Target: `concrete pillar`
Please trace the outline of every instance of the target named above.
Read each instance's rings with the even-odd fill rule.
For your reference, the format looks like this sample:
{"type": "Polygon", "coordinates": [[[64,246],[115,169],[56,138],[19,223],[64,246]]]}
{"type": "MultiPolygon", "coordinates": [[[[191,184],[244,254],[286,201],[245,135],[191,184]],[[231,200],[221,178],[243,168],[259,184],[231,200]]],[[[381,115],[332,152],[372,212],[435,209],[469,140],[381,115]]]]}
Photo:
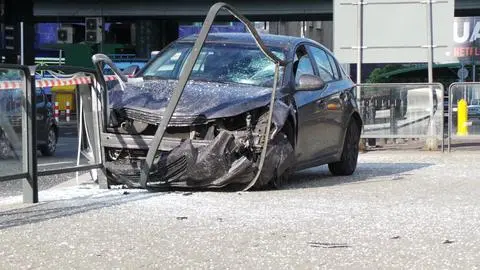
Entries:
{"type": "Polygon", "coordinates": [[[135,37],[136,53],[138,57],[145,58],[149,58],[151,51],[159,50],[178,38],[178,22],[173,20],[138,20],[135,24],[135,37]]]}
{"type": "Polygon", "coordinates": [[[35,56],[34,47],[35,36],[34,33],[33,6],[33,0],[23,0],[21,6],[17,0],[5,0],[4,11],[4,25],[11,25],[15,27],[14,34],[15,32],[15,44],[13,50],[3,50],[3,54],[6,58],[6,63],[19,64],[20,62],[20,22],[24,21],[24,65],[33,65],[35,56]]]}

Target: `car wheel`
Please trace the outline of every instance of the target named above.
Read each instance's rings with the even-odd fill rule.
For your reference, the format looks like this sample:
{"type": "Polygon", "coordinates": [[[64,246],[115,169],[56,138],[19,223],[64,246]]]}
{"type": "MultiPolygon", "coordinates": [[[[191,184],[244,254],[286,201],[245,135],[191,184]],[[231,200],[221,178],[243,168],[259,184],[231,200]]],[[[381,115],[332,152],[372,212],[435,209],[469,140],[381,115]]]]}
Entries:
{"type": "Polygon", "coordinates": [[[47,139],[47,143],[44,145],[40,146],[40,150],[43,156],[53,156],[56,150],[57,142],[57,135],[54,128],[52,127],[51,127],[48,132],[47,139]]]}
{"type": "MultiPolygon", "coordinates": [[[[287,168],[281,175],[277,175],[273,176],[267,184],[267,187],[271,189],[281,189],[284,185],[288,184],[292,171],[292,168],[287,168]]],[[[294,133],[292,125],[287,121],[281,132],[277,133],[277,138],[284,140],[284,143],[289,144],[290,149],[293,149],[293,135],[294,133]]]]}
{"type": "Polygon", "coordinates": [[[356,168],[357,164],[359,150],[359,146],[360,132],[358,125],[353,121],[351,121],[346,133],[343,149],[340,162],[337,162],[328,164],[328,168],[333,175],[349,175],[353,174],[356,168]]]}
{"type": "Polygon", "coordinates": [[[290,169],[286,169],[280,176],[276,176],[271,179],[268,184],[268,188],[275,189],[280,189],[285,185],[288,183],[291,174],[291,170],[290,169]]]}

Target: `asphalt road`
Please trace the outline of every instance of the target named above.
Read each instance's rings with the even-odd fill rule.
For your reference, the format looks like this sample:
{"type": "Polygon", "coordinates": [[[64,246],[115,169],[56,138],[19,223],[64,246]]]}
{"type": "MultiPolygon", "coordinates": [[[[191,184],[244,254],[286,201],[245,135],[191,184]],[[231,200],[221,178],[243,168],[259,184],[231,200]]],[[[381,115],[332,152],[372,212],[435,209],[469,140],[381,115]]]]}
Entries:
{"type": "MultiPolygon", "coordinates": [[[[40,171],[75,166],[77,161],[77,129],[75,125],[62,125],[59,130],[60,130],[59,138],[55,155],[51,157],[44,157],[38,151],[38,170],[40,171]]],[[[39,177],[39,189],[42,190],[47,189],[63,182],[75,176],[75,173],[69,173],[67,174],[63,174],[39,177]]],[[[18,195],[22,193],[22,180],[12,180],[14,181],[0,182],[0,197],[18,195]]],[[[22,161],[14,158],[9,158],[4,160],[0,160],[0,174],[3,175],[13,174],[21,172],[22,168],[22,161]]],[[[87,160],[84,158],[81,159],[81,164],[86,164],[87,160]]]]}
{"type": "Polygon", "coordinates": [[[446,153],[422,151],[374,151],[361,154],[358,168],[354,176],[332,177],[325,166],[295,173],[290,184],[280,190],[248,192],[152,192],[120,189],[102,190],[92,184],[45,191],[40,194],[41,203],[37,205],[12,205],[11,201],[0,201],[0,269],[7,269],[437,269],[478,269],[480,265],[480,187],[478,161],[480,152],[464,152],[446,153]]]}

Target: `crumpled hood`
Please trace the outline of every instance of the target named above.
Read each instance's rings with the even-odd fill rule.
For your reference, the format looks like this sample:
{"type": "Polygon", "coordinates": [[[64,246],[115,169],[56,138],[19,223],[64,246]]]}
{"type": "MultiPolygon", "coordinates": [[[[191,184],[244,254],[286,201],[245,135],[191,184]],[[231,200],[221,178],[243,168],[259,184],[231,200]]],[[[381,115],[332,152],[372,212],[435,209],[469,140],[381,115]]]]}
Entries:
{"type": "MultiPolygon", "coordinates": [[[[189,81],[185,87],[184,91],[174,114],[178,116],[197,116],[202,115],[208,119],[234,116],[250,110],[256,108],[267,105],[271,96],[272,88],[246,85],[195,81],[189,81]]],[[[165,111],[178,81],[174,80],[148,80],[146,81],[128,83],[124,91],[118,85],[109,91],[109,102],[112,109],[119,109],[126,108],[161,114],[165,111]]]]}

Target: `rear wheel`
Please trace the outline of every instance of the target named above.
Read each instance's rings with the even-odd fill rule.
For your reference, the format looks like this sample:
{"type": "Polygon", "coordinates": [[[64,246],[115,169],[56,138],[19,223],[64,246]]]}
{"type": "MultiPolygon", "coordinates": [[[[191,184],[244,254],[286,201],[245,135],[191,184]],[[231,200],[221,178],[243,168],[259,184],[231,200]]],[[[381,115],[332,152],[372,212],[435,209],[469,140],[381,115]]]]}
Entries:
{"type": "Polygon", "coordinates": [[[53,156],[56,150],[57,140],[57,134],[54,127],[50,127],[47,136],[47,141],[45,145],[42,145],[39,147],[41,152],[43,156],[53,156]]]}
{"type": "Polygon", "coordinates": [[[360,130],[358,125],[352,120],[347,130],[346,134],[342,153],[340,161],[333,163],[328,164],[328,168],[333,175],[349,175],[353,174],[356,168],[357,164],[359,149],[360,130]]]}

